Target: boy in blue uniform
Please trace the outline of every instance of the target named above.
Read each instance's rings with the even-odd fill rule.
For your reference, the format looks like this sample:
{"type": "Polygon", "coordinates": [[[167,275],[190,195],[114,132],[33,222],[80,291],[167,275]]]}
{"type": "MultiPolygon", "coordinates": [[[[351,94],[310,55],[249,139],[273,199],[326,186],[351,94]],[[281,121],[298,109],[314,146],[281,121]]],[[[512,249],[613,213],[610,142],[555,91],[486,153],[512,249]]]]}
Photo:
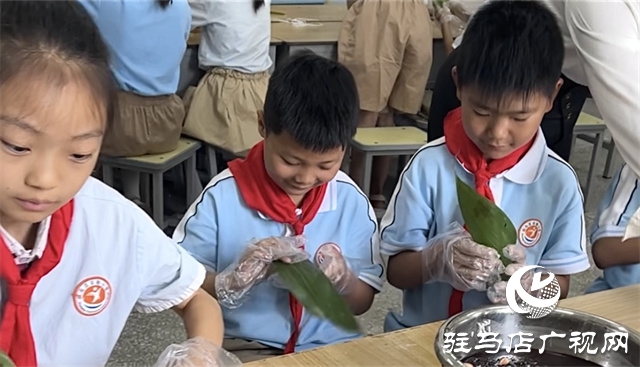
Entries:
{"type": "Polygon", "coordinates": [[[231,162],[228,169],[214,177],[177,227],[173,238],[209,269],[209,274],[203,287],[222,303],[225,326],[225,348],[245,361],[346,341],[361,336],[340,329],[328,322],[303,312],[296,300],[274,282],[265,281],[270,263],[281,258],[305,259],[311,256],[350,304],[355,314],[362,314],[370,308],[375,295],[382,288],[384,268],[379,253],[379,241],[376,217],[366,197],[347,175],[339,171],[347,145],[356,131],[358,112],[358,95],[353,77],[345,67],[333,61],[311,54],[302,54],[276,70],[271,77],[265,101],[264,113],[259,114],[259,128],[264,140],[252,148],[246,159],[231,162]]]}
{"type": "MultiPolygon", "coordinates": [[[[389,283],[403,290],[403,315],[390,313],[385,322],[385,330],[389,331],[445,319],[461,311],[492,303],[506,303],[505,282],[495,280],[503,272],[509,276],[522,266],[536,264],[555,274],[560,284],[562,297],[566,297],[569,286],[569,275],[586,270],[590,265],[586,254],[582,197],[576,175],[569,165],[547,148],[540,126],[542,117],[552,106],[554,98],[562,84],[560,77],[564,50],[560,30],[552,13],[540,3],[524,1],[496,1],[485,4],[471,20],[460,48],[457,66],[452,69],[462,107],[448,114],[445,124],[445,137],[428,144],[413,156],[401,176],[381,225],[381,252],[390,256],[387,270],[389,283]],[[474,188],[482,195],[496,203],[510,218],[517,230],[518,243],[508,246],[502,254],[490,248],[474,243],[464,229],[456,192],[456,176],[474,188]],[[514,262],[506,269],[501,265],[500,256],[506,256],[514,262]]],[[[524,286],[529,288],[533,277],[529,274],[523,278],[524,286]]]]}
{"type": "Polygon", "coordinates": [[[630,220],[640,207],[640,181],[626,164],[624,165],[611,183],[599,206],[598,214],[593,224],[591,233],[592,253],[595,264],[604,271],[602,276],[596,279],[585,293],[590,293],[617,288],[640,283],[640,237],[632,238],[622,241],[625,231],[630,220]]]}

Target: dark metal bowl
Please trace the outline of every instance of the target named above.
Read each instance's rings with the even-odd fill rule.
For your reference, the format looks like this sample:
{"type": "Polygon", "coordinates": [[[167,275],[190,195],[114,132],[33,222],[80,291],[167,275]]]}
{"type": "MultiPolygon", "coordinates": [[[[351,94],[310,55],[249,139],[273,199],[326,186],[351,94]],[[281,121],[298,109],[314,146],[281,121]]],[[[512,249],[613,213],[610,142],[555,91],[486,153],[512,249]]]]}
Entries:
{"type": "Polygon", "coordinates": [[[511,346],[510,355],[517,356],[524,356],[522,348],[514,354],[514,349],[520,340],[519,332],[526,333],[525,338],[532,338],[525,343],[530,345],[532,353],[527,353],[528,357],[535,359],[544,343],[544,351],[562,355],[575,357],[602,367],[623,367],[640,366],[640,334],[633,329],[595,315],[569,309],[559,308],[544,317],[537,319],[530,319],[523,315],[515,313],[507,306],[498,305],[463,312],[447,320],[439,329],[434,345],[437,357],[443,367],[463,367],[462,361],[473,355],[483,351],[482,346],[490,346],[493,351],[500,340],[500,352],[504,353],[507,346],[511,346]],[[461,348],[456,347],[455,340],[464,340],[460,333],[467,333],[466,345],[461,348]],[[606,346],[617,345],[617,341],[624,342],[626,333],[626,350],[620,346],[616,349],[606,346]],[[566,335],[564,337],[556,336],[544,339],[540,337],[551,335],[553,333],[566,335]],[[485,336],[484,342],[479,333],[485,336]]]}

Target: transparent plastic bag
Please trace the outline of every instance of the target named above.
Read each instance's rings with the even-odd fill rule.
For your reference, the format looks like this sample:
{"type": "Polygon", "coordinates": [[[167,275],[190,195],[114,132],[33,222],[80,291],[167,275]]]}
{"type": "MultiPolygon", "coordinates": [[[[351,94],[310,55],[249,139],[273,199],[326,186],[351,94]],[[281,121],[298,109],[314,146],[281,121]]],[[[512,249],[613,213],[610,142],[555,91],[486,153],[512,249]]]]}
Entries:
{"type": "Polygon", "coordinates": [[[242,366],[242,362],[234,355],[203,338],[192,338],[180,344],[173,344],[168,346],[159,357],[153,367],[238,367],[242,366]]]}
{"type": "Polygon", "coordinates": [[[243,301],[253,287],[268,277],[271,263],[277,260],[292,263],[308,260],[309,255],[303,248],[306,239],[302,236],[294,237],[274,237],[253,241],[245,250],[238,261],[232,264],[224,270],[216,275],[215,285],[218,302],[223,306],[231,309],[240,307],[243,301]]]}

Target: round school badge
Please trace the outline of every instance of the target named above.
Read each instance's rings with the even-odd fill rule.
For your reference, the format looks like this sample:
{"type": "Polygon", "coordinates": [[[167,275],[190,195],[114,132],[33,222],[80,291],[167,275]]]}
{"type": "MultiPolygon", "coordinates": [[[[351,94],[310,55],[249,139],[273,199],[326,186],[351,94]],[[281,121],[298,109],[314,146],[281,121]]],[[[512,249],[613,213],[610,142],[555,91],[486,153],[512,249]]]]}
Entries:
{"type": "Polygon", "coordinates": [[[523,222],[518,231],[518,238],[521,244],[526,247],[532,247],[538,243],[541,238],[542,234],[543,227],[541,221],[537,219],[530,219],[523,222]]]}
{"type": "Polygon", "coordinates": [[[112,293],[112,289],[108,280],[100,276],[93,276],[84,279],[76,285],[73,295],[73,301],[75,309],[82,315],[87,316],[94,316],[102,312],[108,305],[111,299],[112,293]]]}
{"type": "Polygon", "coordinates": [[[340,247],[337,244],[333,243],[325,243],[318,248],[314,256],[314,261],[317,265],[321,265],[325,260],[326,256],[331,256],[329,255],[333,252],[341,253],[340,247]]]}

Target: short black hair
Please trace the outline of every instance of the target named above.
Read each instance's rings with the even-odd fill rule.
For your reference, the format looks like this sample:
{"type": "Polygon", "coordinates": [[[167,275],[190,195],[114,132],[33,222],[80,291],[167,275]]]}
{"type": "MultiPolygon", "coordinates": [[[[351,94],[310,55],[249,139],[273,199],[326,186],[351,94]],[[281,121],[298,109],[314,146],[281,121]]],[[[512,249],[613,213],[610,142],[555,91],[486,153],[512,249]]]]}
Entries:
{"type": "Polygon", "coordinates": [[[304,148],[316,152],[322,152],[341,147],[346,148],[356,132],[358,123],[359,101],[356,83],[352,74],[346,67],[337,62],[315,54],[309,51],[303,51],[293,55],[282,65],[276,68],[270,79],[264,105],[264,121],[266,134],[288,132],[298,144],[304,148]]]}
{"type": "Polygon", "coordinates": [[[71,78],[83,79],[90,88],[97,103],[106,107],[107,130],[115,112],[117,88],[109,63],[110,53],[97,27],[83,5],[76,0],[16,0],[0,0],[0,86],[20,76],[46,73],[53,85],[62,86],[69,82],[71,78]]]}
{"type": "Polygon", "coordinates": [[[487,100],[500,103],[506,98],[520,95],[525,98],[532,94],[541,93],[548,98],[552,98],[558,81],[561,76],[564,53],[563,39],[558,20],[548,7],[538,1],[522,0],[495,0],[485,4],[474,14],[465,31],[458,53],[456,62],[458,88],[473,87],[487,100]]]}

